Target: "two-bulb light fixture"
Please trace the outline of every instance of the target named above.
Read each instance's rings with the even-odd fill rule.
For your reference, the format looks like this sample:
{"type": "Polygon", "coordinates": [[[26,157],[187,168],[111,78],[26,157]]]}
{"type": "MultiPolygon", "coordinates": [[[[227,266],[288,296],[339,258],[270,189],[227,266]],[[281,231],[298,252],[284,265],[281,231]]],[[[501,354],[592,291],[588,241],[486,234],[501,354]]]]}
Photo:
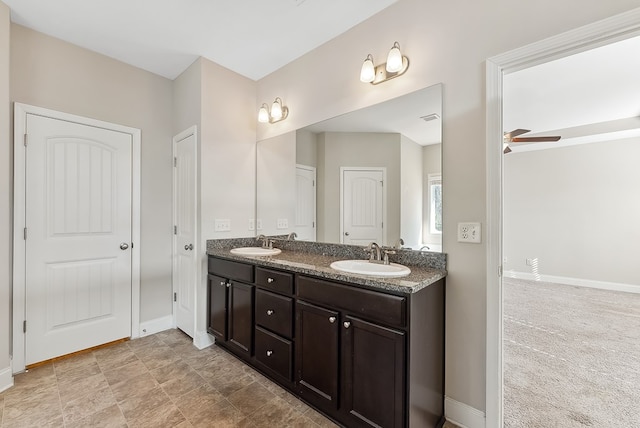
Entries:
{"type": "Polygon", "coordinates": [[[360,76],[360,80],[365,83],[378,84],[399,76],[405,73],[409,66],[409,59],[401,54],[399,43],[395,42],[388,54],[386,63],[374,66],[372,54],[368,55],[362,65],[360,76]]]}
{"type": "Polygon", "coordinates": [[[270,108],[266,103],[263,103],[258,113],[258,121],[261,123],[275,123],[283,120],[287,118],[289,111],[287,107],[283,105],[282,99],[277,96],[270,108]]]}

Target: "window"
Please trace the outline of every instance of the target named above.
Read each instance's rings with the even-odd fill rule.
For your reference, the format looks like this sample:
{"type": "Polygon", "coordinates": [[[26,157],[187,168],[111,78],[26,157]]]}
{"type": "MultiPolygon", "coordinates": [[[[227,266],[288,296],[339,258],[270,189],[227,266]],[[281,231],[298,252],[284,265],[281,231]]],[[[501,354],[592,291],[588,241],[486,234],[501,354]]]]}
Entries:
{"type": "Polygon", "coordinates": [[[442,195],[441,174],[428,174],[428,181],[429,203],[429,234],[442,234],[442,195]]]}

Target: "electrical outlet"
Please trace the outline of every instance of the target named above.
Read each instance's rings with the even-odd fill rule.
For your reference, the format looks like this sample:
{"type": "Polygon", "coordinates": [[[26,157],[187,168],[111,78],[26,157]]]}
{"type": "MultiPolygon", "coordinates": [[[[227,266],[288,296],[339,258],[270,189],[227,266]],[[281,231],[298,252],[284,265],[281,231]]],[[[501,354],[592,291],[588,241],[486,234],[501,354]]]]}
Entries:
{"type": "Polygon", "coordinates": [[[279,218],[278,220],[277,218],[277,229],[287,229],[288,227],[288,219],[284,218],[284,219],[279,218]]]}
{"type": "Polygon", "coordinates": [[[256,230],[262,230],[262,220],[260,219],[256,219],[256,230]]]}
{"type": "Polygon", "coordinates": [[[255,230],[255,219],[249,219],[248,222],[248,230],[251,231],[255,230]]]}
{"type": "Polygon", "coordinates": [[[457,242],[476,243],[481,243],[481,223],[470,223],[458,223],[457,242]]]}
{"type": "Polygon", "coordinates": [[[215,225],[214,227],[216,232],[232,231],[231,230],[231,223],[230,219],[215,219],[215,225]]]}

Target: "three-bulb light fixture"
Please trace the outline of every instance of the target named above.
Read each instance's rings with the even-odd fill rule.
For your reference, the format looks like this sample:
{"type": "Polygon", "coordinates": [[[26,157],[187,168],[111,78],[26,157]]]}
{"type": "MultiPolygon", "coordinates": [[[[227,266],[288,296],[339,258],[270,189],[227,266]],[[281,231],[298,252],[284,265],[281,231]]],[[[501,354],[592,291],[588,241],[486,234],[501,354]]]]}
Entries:
{"type": "Polygon", "coordinates": [[[409,65],[409,59],[401,54],[399,43],[395,42],[388,54],[386,63],[374,66],[372,54],[368,55],[362,65],[360,76],[360,80],[365,83],[378,84],[399,76],[405,73],[409,65]]]}
{"type": "Polygon", "coordinates": [[[259,110],[258,115],[258,121],[261,123],[275,123],[283,120],[287,118],[289,112],[287,107],[283,105],[282,98],[276,97],[270,108],[266,103],[263,103],[259,110]]]}

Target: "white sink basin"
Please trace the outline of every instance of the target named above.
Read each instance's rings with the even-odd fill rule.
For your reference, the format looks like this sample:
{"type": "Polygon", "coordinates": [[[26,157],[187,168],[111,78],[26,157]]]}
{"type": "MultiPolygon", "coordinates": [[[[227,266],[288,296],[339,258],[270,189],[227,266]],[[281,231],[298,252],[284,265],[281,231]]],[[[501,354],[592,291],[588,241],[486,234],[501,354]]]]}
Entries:
{"type": "Polygon", "coordinates": [[[281,250],[277,248],[273,248],[251,247],[237,247],[239,248],[234,248],[229,251],[233,254],[248,256],[271,256],[276,255],[281,253],[281,250]]]}
{"type": "Polygon", "coordinates": [[[393,278],[396,277],[401,277],[409,275],[411,271],[408,267],[394,263],[387,265],[379,263],[372,263],[367,260],[342,260],[331,263],[330,267],[339,271],[364,275],[393,278]]]}

